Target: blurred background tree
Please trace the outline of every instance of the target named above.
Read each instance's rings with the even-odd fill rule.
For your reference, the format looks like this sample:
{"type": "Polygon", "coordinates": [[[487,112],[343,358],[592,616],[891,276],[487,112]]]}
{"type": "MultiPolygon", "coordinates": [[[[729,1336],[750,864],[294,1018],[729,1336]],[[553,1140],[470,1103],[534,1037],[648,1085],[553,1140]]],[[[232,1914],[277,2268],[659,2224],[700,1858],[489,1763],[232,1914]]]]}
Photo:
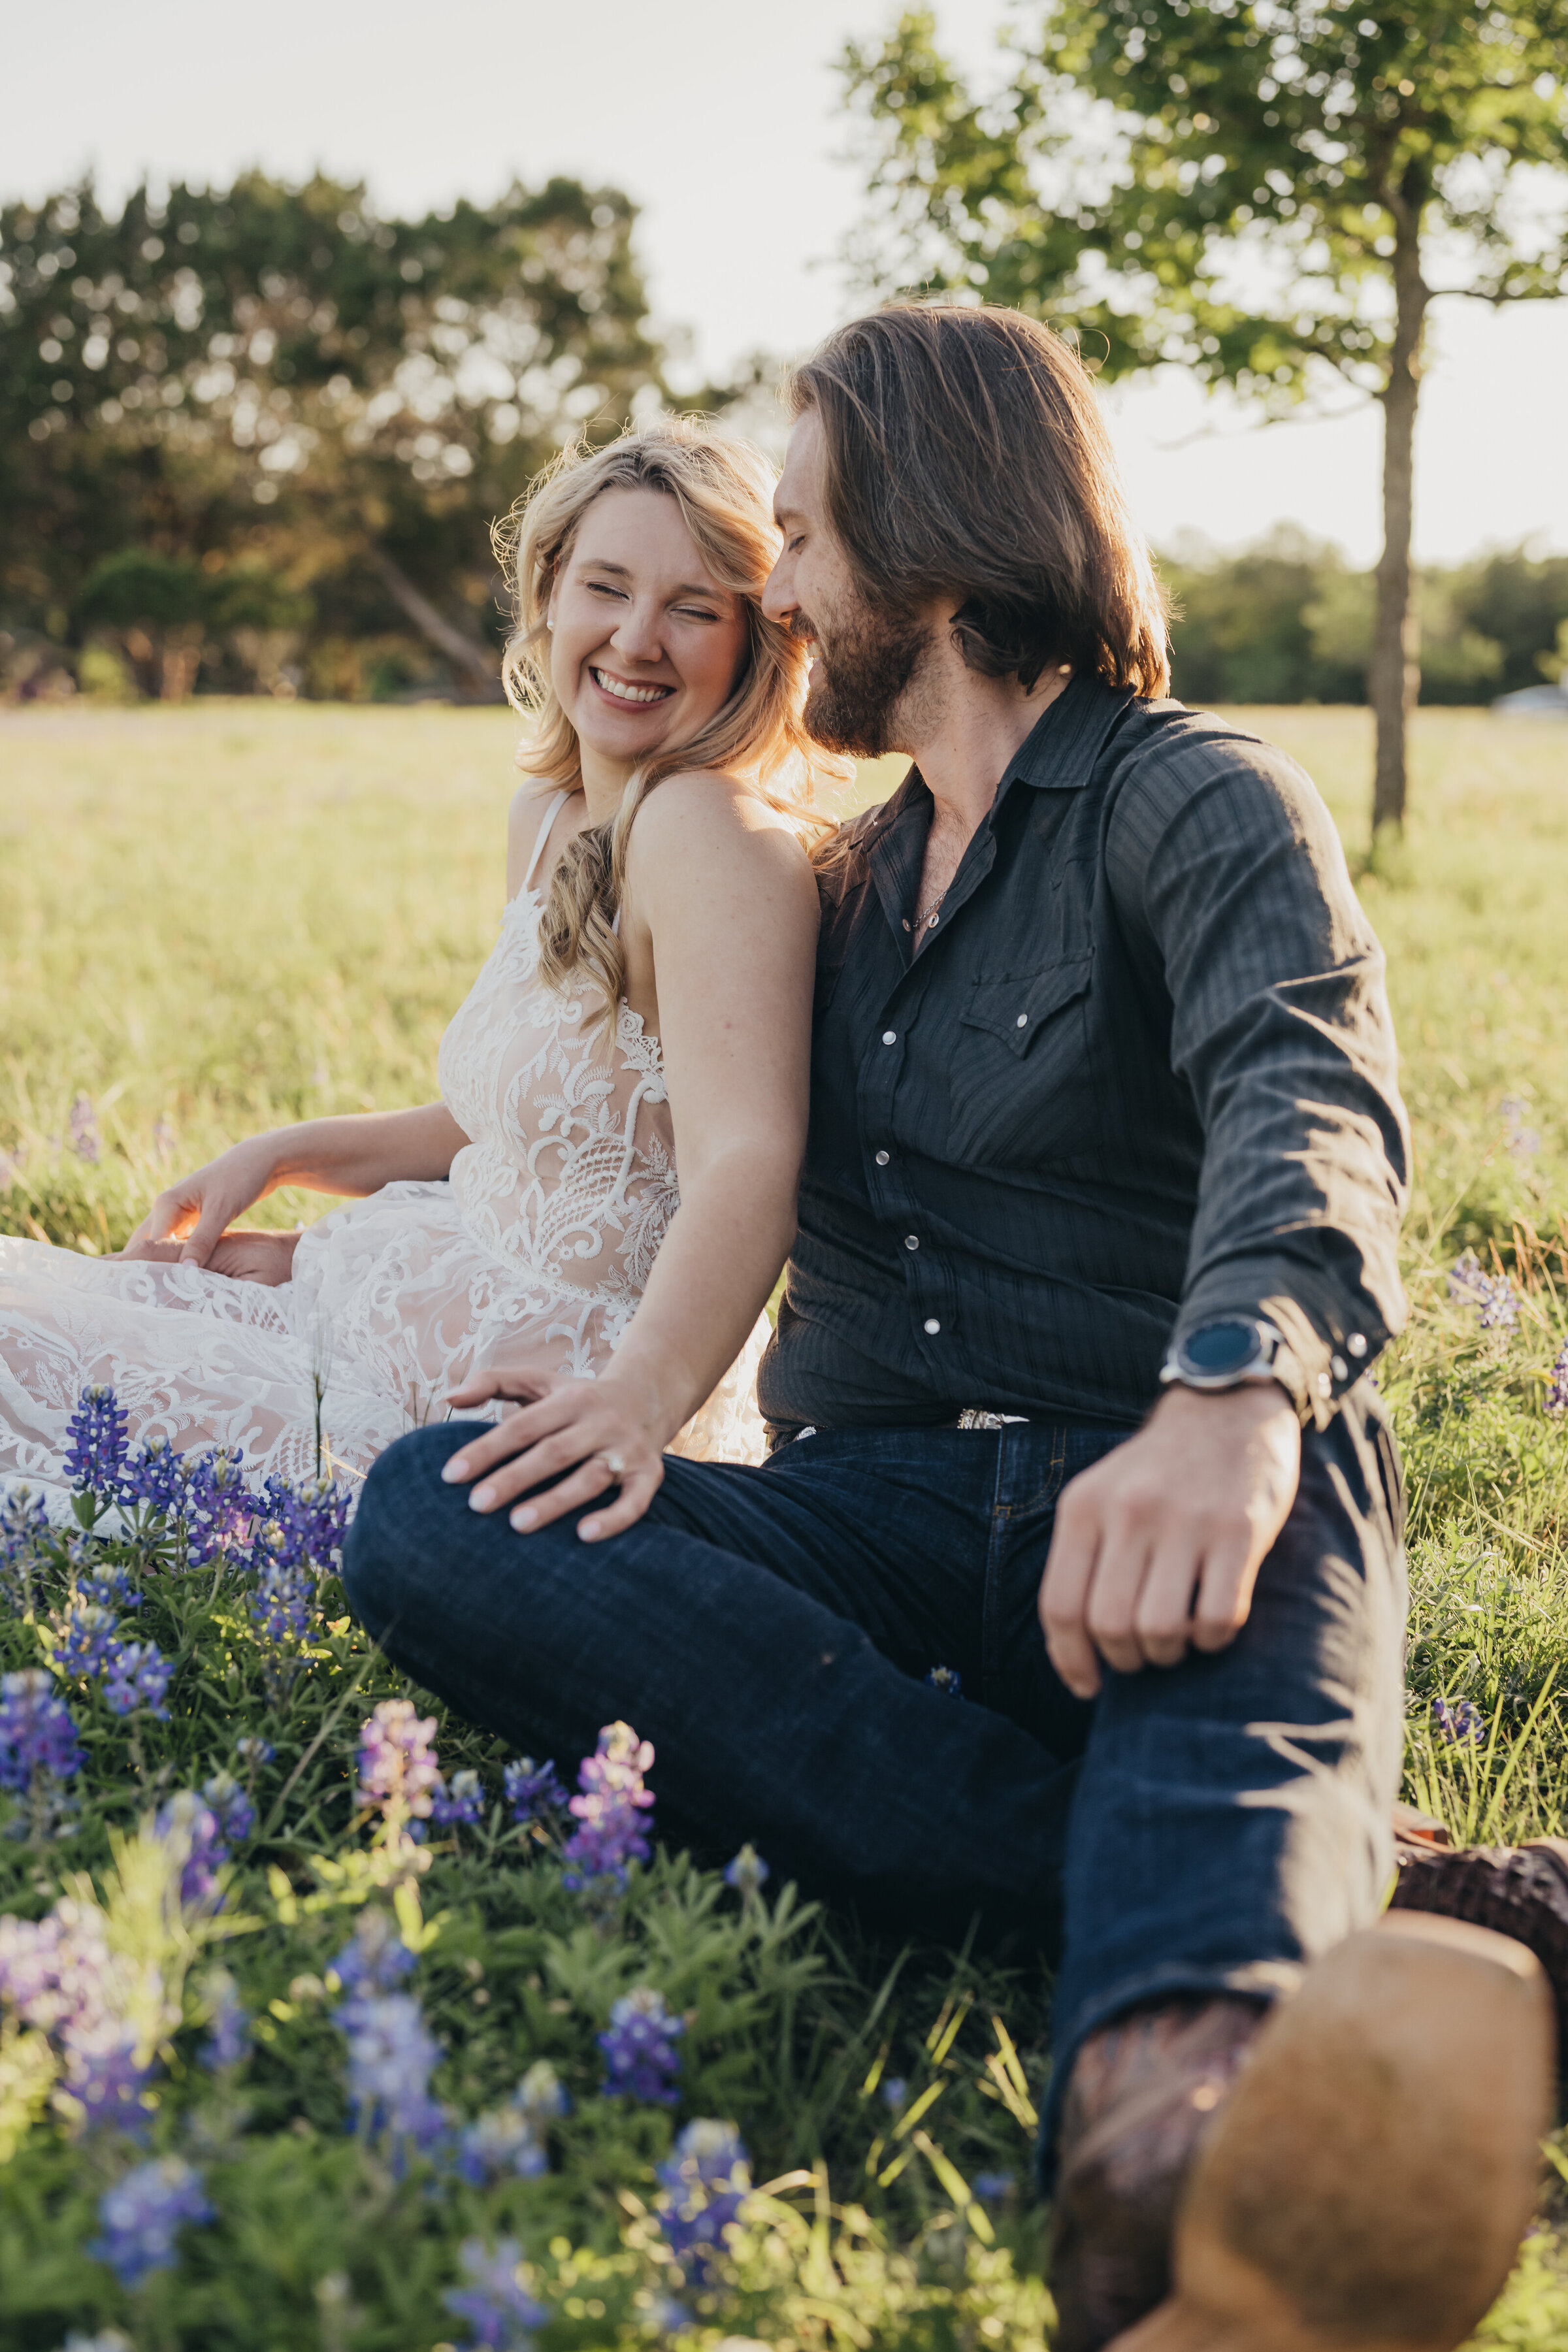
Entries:
{"type": "Polygon", "coordinates": [[[872,214],[857,244],[868,283],[982,296],[1075,329],[1110,376],[1174,362],[1278,414],[1337,377],[1384,405],[1384,531],[1367,683],[1377,719],[1373,826],[1398,825],[1405,812],[1405,716],[1419,686],[1418,609],[1411,557],[1413,448],[1426,313],[1436,296],[1458,293],[1500,304],[1568,291],[1568,0],[1487,0],[1474,12],[1443,0],[1050,0],[1030,33],[1016,37],[1013,77],[994,97],[978,100],[938,51],[930,13],[907,13],[880,47],[850,46],[843,68],[868,129],[872,214]]]}
{"type": "Polygon", "coordinates": [[[465,693],[496,694],[502,619],[488,530],[554,450],[583,430],[607,436],[664,394],[626,197],[563,180],[416,221],[377,218],[362,190],[319,178],[294,189],[252,173],[226,191],[138,189],[115,219],[101,212],[89,180],[37,206],[0,206],[0,625],[47,671],[51,651],[92,636],[124,658],[141,688],[175,698],[196,680],[357,695],[437,662],[465,693]]]}

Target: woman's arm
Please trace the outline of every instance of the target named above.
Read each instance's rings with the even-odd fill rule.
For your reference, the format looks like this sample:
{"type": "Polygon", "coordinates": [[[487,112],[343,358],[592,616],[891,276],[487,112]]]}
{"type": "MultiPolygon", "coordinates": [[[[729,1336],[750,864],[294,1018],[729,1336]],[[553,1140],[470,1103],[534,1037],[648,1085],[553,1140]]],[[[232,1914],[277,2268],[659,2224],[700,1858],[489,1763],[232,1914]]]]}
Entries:
{"type": "Polygon", "coordinates": [[[802,848],[772,811],[731,779],[691,775],[662,783],[636,821],[628,877],[627,961],[635,970],[641,929],[651,942],[660,1038],[675,1129],[680,1202],[626,1338],[597,1381],[546,1381],[499,1363],[451,1393],[458,1409],[500,1395],[535,1400],[454,1458],[447,1474],[461,1480],[497,1469],[471,1496],[477,1509],[495,1509],[576,1463],[583,1466],[524,1507],[513,1525],[543,1525],[619,1483],[620,1498],[581,1528],[587,1539],[617,1532],[641,1516],[662,1477],[661,1449],[711,1391],[739,1352],[775,1281],[791,1243],[807,1112],[811,999],[817,917],[816,885],[802,848]]]}
{"type": "Polygon", "coordinates": [[[170,1243],[182,1243],[181,1258],[205,1266],[226,1227],[256,1202],[285,1184],[360,1198],[395,1181],[442,1178],[468,1139],[442,1102],[404,1110],[323,1118],[274,1129],[234,1147],[159,1195],[121,1253],[128,1258],[168,1257],[170,1243]]]}

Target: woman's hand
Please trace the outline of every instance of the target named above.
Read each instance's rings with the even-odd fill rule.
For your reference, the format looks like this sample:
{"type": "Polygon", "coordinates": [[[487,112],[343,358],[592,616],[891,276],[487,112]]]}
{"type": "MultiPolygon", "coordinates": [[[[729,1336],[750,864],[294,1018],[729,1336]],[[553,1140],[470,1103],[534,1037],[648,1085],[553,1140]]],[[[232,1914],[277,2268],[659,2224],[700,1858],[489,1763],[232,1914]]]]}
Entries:
{"type": "Polygon", "coordinates": [[[205,1267],[212,1264],[215,1253],[232,1222],[271,1190],[276,1182],[276,1138],[262,1135],[234,1147],[159,1194],[120,1255],[128,1259],[176,1258],[205,1267]],[[182,1244],[174,1252],[160,1244],[182,1244]]]}
{"type": "MultiPolygon", "coordinates": [[[[205,1269],[215,1275],[276,1287],[291,1281],[293,1255],[301,1236],[299,1229],[285,1231],[240,1227],[226,1231],[214,1246],[205,1269]]],[[[180,1242],[143,1242],[136,1253],[139,1259],[165,1263],[181,1263],[185,1254],[180,1242]]]]}
{"type": "Polygon", "coordinates": [[[663,1479],[662,1447],[675,1429],[666,1427],[651,1388],[610,1371],[596,1381],[492,1367],[451,1391],[447,1402],[460,1411],[500,1398],[521,1400],[520,1408],[450,1457],[442,1473],[448,1484],[479,1480],[468,1496],[472,1509],[491,1514],[554,1477],[558,1483],[520,1503],[510,1513],[510,1525],[520,1532],[528,1533],[588,1504],[615,1486],[620,1489],[616,1501],[579,1524],[579,1538],[591,1543],[622,1532],[643,1516],[663,1479]]]}

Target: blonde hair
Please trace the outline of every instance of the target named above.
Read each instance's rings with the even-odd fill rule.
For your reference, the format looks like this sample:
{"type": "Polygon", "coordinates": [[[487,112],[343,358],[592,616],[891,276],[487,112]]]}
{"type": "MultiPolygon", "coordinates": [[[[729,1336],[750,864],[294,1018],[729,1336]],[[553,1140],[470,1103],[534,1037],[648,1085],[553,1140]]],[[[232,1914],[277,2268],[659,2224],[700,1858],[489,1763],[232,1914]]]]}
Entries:
{"type": "Polygon", "coordinates": [[[502,675],[510,702],[535,721],[518,755],[519,767],[549,785],[576,789],[581,783],[580,741],[551,680],[545,621],[551,595],[588,507],[608,489],[649,488],[671,496],[714,583],[740,596],[747,623],[748,649],[727,702],[691,740],[655,753],[634,772],[610,824],[584,828],[569,843],[548,885],[540,927],[542,976],[558,989],[576,971],[586,973],[612,1014],[623,991],[626,965],[614,922],[624,896],[629,835],[638,809],[664,778],[687,770],[717,770],[742,777],[810,843],[834,824],[811,807],[818,780],[844,781],[851,768],[812,744],[801,722],[808,654],[802,642],[763,613],[759,597],[780,545],[772,517],[773,475],[760,451],[697,417],[669,415],[597,448],[584,442],[566,450],[541,475],[494,535],[498,554],[513,577],[515,626],[503,656],[502,675]]]}

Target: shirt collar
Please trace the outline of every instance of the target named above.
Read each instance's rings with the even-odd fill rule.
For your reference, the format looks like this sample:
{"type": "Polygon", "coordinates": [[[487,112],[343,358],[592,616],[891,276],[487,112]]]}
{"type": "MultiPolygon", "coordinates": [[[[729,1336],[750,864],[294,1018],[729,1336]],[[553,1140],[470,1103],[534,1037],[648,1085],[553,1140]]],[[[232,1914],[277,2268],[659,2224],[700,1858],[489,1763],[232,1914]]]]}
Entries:
{"type": "MultiPolygon", "coordinates": [[[[1083,788],[1089,782],[1107,737],[1135,696],[1132,688],[1114,688],[1091,672],[1079,672],[1042,714],[998,782],[997,804],[1016,779],[1037,790],[1070,791],[1083,788]]],[[[905,778],[872,818],[873,837],[884,837],[910,811],[930,797],[918,766],[911,766],[905,778]]]]}

